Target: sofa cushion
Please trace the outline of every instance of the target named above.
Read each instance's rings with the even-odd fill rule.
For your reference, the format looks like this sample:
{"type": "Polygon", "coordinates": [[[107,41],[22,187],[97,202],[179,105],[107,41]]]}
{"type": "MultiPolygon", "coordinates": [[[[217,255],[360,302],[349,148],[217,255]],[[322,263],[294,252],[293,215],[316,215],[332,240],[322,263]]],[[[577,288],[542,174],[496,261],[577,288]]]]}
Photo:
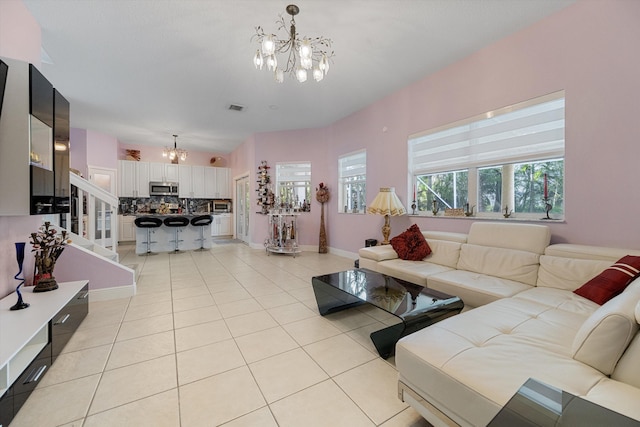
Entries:
{"type": "Polygon", "coordinates": [[[464,303],[466,307],[478,307],[500,299],[510,297],[518,293],[533,288],[523,283],[515,281],[473,272],[461,270],[452,270],[432,275],[428,278],[427,283],[428,287],[448,294],[460,297],[464,303]]]}
{"type": "Polygon", "coordinates": [[[451,241],[427,239],[427,241],[432,250],[431,252],[424,260],[432,263],[441,265],[452,268],[456,268],[459,258],[461,246],[461,243],[451,241]]]}
{"type": "Polygon", "coordinates": [[[550,242],[551,232],[548,226],[543,225],[497,222],[474,222],[471,226],[468,236],[467,243],[483,246],[487,246],[531,252],[542,254],[550,242]]]}
{"type": "Polygon", "coordinates": [[[379,246],[375,246],[362,248],[359,249],[359,257],[369,259],[375,261],[381,261],[389,259],[394,259],[398,258],[398,256],[394,249],[389,245],[383,245],[379,246]]]}
{"type": "Polygon", "coordinates": [[[572,346],[573,358],[597,369],[606,375],[610,375],[613,371],[620,358],[631,340],[638,330],[638,325],[635,315],[635,310],[640,300],[640,281],[635,281],[629,288],[597,309],[583,324],[574,338],[572,346]]]}
{"type": "Polygon", "coordinates": [[[391,245],[398,255],[399,258],[405,260],[419,261],[421,260],[431,253],[431,249],[417,225],[413,224],[404,232],[397,236],[393,237],[390,241],[391,245]]]}
{"type": "MultiPolygon", "coordinates": [[[[640,360],[640,334],[636,334],[630,343],[622,356],[618,362],[611,376],[612,379],[624,382],[640,389],[640,365],[637,360],[640,360]]],[[[636,306],[640,308],[640,303],[636,306]]]]}
{"type": "Polygon", "coordinates": [[[621,293],[634,279],[640,275],[640,257],[636,256],[627,255],[618,260],[617,262],[589,281],[579,288],[574,291],[577,294],[593,301],[599,304],[603,304],[615,296],[621,293]]]}
{"type": "Polygon", "coordinates": [[[451,241],[449,242],[466,243],[467,241],[467,234],[459,233],[448,232],[438,231],[430,231],[432,230],[424,231],[423,229],[422,233],[427,241],[434,240],[451,241]]]}
{"type": "Polygon", "coordinates": [[[432,275],[443,272],[452,270],[452,268],[442,265],[424,261],[410,261],[398,259],[384,261],[377,263],[377,271],[384,274],[426,287],[428,286],[428,282],[427,278],[432,275]]]}
{"type": "Polygon", "coordinates": [[[461,250],[457,268],[463,270],[489,275],[510,280],[524,283],[532,286],[536,284],[539,265],[539,255],[536,253],[510,249],[506,249],[495,247],[480,246],[473,244],[463,244],[461,250]]]}
{"type": "Polygon", "coordinates": [[[601,260],[613,262],[626,255],[633,255],[640,256],[640,251],[634,250],[596,246],[563,243],[549,245],[545,250],[545,255],[569,258],[574,258],[594,260],[601,260]]]}
{"type": "Polygon", "coordinates": [[[576,289],[611,265],[611,261],[601,260],[578,259],[555,256],[542,255],[540,258],[540,264],[536,286],[563,289],[571,291],[576,289]]]}

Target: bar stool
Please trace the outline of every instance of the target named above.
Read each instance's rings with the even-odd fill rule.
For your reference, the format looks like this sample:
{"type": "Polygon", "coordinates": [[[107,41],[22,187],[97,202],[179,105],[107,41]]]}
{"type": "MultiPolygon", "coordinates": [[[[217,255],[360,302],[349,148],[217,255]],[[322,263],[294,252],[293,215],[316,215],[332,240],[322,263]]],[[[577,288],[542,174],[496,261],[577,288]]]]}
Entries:
{"type": "Polygon", "coordinates": [[[201,215],[192,218],[190,222],[191,226],[200,227],[200,235],[199,239],[195,239],[196,241],[200,241],[201,245],[199,249],[195,250],[200,251],[208,250],[204,246],[204,240],[205,242],[204,233],[204,228],[211,225],[212,221],[212,215],[201,215]]]}
{"type": "Polygon", "coordinates": [[[169,227],[174,228],[174,249],[173,253],[180,253],[179,246],[179,242],[183,241],[178,238],[178,233],[182,231],[181,228],[189,225],[189,218],[181,216],[177,216],[175,217],[169,217],[165,218],[163,222],[165,226],[169,227]]]}
{"type": "Polygon", "coordinates": [[[156,253],[151,252],[151,243],[157,243],[157,241],[151,241],[151,235],[152,229],[160,227],[163,223],[161,219],[155,217],[147,216],[138,217],[134,220],[134,224],[140,228],[145,228],[147,232],[147,238],[145,243],[147,248],[145,255],[156,255],[156,253]]]}

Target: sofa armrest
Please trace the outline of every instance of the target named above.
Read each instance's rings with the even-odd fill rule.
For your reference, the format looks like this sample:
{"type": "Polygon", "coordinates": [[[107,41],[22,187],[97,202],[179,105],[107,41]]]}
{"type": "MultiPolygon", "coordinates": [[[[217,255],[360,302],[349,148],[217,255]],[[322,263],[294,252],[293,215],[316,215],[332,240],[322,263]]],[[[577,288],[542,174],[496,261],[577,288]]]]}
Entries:
{"type": "Polygon", "coordinates": [[[395,251],[391,245],[382,245],[380,246],[375,246],[363,248],[359,249],[359,256],[362,258],[369,259],[377,262],[386,260],[397,259],[398,255],[395,251]]]}

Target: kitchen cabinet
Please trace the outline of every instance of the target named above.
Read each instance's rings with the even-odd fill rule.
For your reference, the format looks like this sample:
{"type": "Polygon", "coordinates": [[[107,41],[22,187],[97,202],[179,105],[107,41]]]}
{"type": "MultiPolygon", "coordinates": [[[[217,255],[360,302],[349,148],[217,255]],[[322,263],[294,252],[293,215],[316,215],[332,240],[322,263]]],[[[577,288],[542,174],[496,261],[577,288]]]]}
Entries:
{"type": "Polygon", "coordinates": [[[230,184],[230,168],[214,168],[216,171],[216,181],[217,195],[213,197],[224,199],[230,199],[232,194],[230,184]]]}
{"type": "Polygon", "coordinates": [[[192,167],[188,165],[179,165],[178,173],[179,193],[179,198],[192,198],[192,167]]]}
{"type": "Polygon", "coordinates": [[[214,199],[231,199],[230,174],[230,169],[195,165],[182,165],[147,162],[120,160],[118,169],[120,190],[119,197],[149,197],[149,182],[177,182],[179,186],[179,198],[214,199]]]}
{"type": "Polygon", "coordinates": [[[203,166],[192,166],[192,198],[206,198],[205,187],[205,169],[210,169],[203,166]]]}
{"type": "Polygon", "coordinates": [[[85,317],[88,312],[88,281],[62,282],[56,292],[33,293],[32,287],[22,289],[24,301],[30,303],[32,307],[25,310],[12,311],[8,310],[17,300],[16,294],[12,293],[0,301],[0,335],[2,339],[0,350],[0,425],[8,425],[32,392],[85,317]]]}
{"type": "Polygon", "coordinates": [[[213,214],[213,220],[211,226],[211,233],[212,237],[231,236],[233,235],[232,222],[232,218],[230,213],[228,214],[213,214]]]}
{"type": "Polygon", "coordinates": [[[149,181],[154,182],[179,182],[179,165],[175,164],[155,163],[149,163],[149,181]]]}
{"type": "Polygon", "coordinates": [[[206,198],[219,198],[218,194],[217,181],[217,168],[210,167],[206,167],[204,170],[204,192],[206,198]]]}
{"type": "Polygon", "coordinates": [[[147,162],[130,161],[126,160],[121,160],[118,162],[119,186],[119,197],[149,197],[149,163],[147,162]]]}
{"type": "Polygon", "coordinates": [[[231,193],[229,185],[229,176],[230,172],[229,168],[211,167],[207,167],[205,170],[205,198],[222,199],[227,199],[231,198],[231,193]]]}
{"type": "Polygon", "coordinates": [[[134,222],[136,216],[130,215],[118,215],[119,231],[119,241],[123,242],[136,241],[136,228],[134,222]]]}

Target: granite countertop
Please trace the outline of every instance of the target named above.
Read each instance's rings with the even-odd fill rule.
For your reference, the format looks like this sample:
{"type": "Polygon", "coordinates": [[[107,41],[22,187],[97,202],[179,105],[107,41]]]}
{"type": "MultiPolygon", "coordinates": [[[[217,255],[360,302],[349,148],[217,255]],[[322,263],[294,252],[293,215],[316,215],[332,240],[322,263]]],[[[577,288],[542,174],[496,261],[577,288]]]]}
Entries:
{"type": "Polygon", "coordinates": [[[189,213],[168,213],[164,214],[158,213],[146,213],[138,212],[140,213],[130,214],[123,214],[126,216],[134,216],[138,217],[147,216],[164,217],[169,216],[180,216],[191,217],[210,214],[208,215],[213,215],[213,214],[205,212],[198,212],[187,214],[189,213]]]}

